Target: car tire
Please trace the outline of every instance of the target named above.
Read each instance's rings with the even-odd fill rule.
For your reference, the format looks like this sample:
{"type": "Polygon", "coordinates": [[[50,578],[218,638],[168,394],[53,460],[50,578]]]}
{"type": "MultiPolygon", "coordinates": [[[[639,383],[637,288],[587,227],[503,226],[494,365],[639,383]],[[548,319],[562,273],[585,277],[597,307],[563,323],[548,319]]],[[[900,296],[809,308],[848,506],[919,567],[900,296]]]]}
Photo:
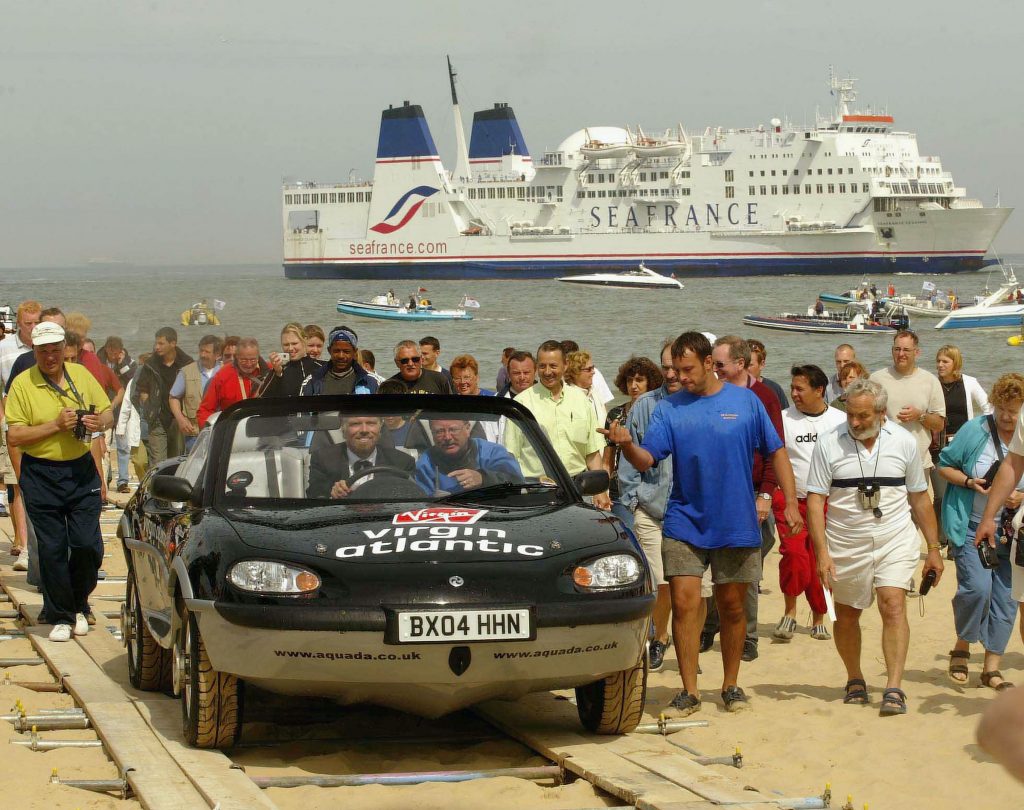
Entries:
{"type": "Polygon", "coordinates": [[[582,724],[589,732],[606,735],[623,734],[633,731],[641,720],[644,709],[648,667],[647,658],[645,654],[637,665],[576,689],[576,700],[579,717],[582,724]]]}
{"type": "Polygon", "coordinates": [[[171,651],[163,648],[150,632],[144,620],[138,586],[134,572],[129,570],[126,587],[126,597],[124,607],[125,625],[122,629],[123,638],[127,649],[129,677],[132,686],[143,691],[161,691],[169,694],[172,672],[171,666],[172,658],[171,651]]]}
{"type": "Polygon", "coordinates": [[[197,619],[186,610],[182,630],[182,645],[188,656],[182,691],[183,731],[187,744],[199,748],[228,748],[234,745],[241,731],[242,717],[242,682],[234,675],[213,670],[200,634],[197,619]]]}

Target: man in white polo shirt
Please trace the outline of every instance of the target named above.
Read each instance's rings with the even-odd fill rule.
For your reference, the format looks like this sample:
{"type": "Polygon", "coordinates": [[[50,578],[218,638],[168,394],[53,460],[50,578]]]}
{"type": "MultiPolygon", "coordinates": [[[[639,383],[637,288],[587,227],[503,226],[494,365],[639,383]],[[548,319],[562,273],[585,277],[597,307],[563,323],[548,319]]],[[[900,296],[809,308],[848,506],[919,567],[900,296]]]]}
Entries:
{"type": "MultiPolygon", "coordinates": [[[[825,372],[816,365],[792,366],[791,394],[794,403],[782,412],[785,445],[792,464],[801,516],[806,520],[807,482],[812,454],[819,437],[846,422],[846,415],[836,408],[829,407],[824,397],[829,382],[825,372]]],[[[831,638],[824,622],[826,608],[822,586],[818,576],[816,559],[806,526],[796,532],[790,531],[784,519],[785,499],[776,488],[772,504],[780,541],[779,583],[784,596],[785,611],[772,634],[776,640],[787,642],[792,639],[797,626],[798,596],[804,594],[812,610],[812,638],[825,641],[831,638]]]]}
{"type": "Polygon", "coordinates": [[[911,434],[886,418],[887,396],[884,388],[873,380],[855,380],[847,390],[847,424],[818,437],[807,481],[807,518],[823,587],[832,589],[836,605],[835,642],[848,674],[844,704],[864,705],[870,701],[860,664],[861,644],[860,613],[871,605],[877,592],[882,623],[882,645],[888,677],[879,714],[884,715],[906,714],[906,694],[900,689],[909,641],[905,599],[913,580],[920,554],[917,526],[924,534],[928,549],[922,576],[933,572],[937,583],[943,569],[933,508],[929,500],[917,443],[911,434]],[[827,524],[824,510],[828,498],[827,524]]]}

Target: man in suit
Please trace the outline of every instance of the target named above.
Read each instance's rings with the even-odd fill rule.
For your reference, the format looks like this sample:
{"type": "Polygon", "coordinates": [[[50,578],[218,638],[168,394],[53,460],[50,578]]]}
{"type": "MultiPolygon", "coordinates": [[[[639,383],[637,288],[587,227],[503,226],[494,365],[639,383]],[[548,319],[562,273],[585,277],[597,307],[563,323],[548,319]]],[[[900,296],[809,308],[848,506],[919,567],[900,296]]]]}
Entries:
{"type": "Polygon", "coordinates": [[[310,472],[307,498],[344,498],[375,477],[376,473],[354,480],[355,476],[368,469],[382,466],[394,468],[412,476],[416,464],[411,455],[396,449],[378,446],[381,436],[382,420],[375,416],[353,416],[343,419],[342,430],[344,441],[339,444],[332,444],[327,434],[318,434],[311,449],[310,472]]]}

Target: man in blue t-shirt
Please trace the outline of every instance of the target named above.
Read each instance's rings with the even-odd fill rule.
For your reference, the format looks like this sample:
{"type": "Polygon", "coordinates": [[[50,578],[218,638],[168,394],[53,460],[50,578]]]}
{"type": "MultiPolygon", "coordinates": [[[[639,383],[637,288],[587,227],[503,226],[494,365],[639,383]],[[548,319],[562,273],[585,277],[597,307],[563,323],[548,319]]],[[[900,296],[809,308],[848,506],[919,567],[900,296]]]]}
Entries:
{"type": "Polygon", "coordinates": [[[655,409],[640,447],[634,444],[628,430],[614,422],[606,434],[640,473],[670,457],[674,476],[663,525],[663,571],[670,584],[673,613],[673,635],[684,688],[664,712],[667,717],[682,717],[701,709],[696,677],[699,639],[706,612],[700,589],[703,572],[710,566],[721,623],[721,645],[724,671],[722,697],[728,711],[748,708],[747,697],[737,683],[745,636],[744,598],[749,584],[758,582],[761,572],[761,537],[751,484],[754,451],[770,461],[786,499],[786,518],[793,530],[804,525],[798,510],[793,473],[785,448],[759,399],[749,390],[720,381],[712,370],[711,344],[701,332],[685,332],[672,343],[672,363],[683,389],[661,401],[655,409]]]}

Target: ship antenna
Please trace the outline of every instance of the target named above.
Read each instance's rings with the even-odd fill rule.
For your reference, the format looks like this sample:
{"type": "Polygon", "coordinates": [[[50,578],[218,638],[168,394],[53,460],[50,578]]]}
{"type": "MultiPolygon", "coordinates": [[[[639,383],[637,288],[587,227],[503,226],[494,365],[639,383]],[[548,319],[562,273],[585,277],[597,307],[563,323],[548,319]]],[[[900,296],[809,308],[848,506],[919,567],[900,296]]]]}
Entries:
{"type": "Polygon", "coordinates": [[[471,172],[463,124],[456,91],[456,74],[449,55],[447,61],[453,107],[456,141],[456,150],[457,154],[456,167],[453,175],[458,183],[467,183],[471,178],[471,172]]]}

